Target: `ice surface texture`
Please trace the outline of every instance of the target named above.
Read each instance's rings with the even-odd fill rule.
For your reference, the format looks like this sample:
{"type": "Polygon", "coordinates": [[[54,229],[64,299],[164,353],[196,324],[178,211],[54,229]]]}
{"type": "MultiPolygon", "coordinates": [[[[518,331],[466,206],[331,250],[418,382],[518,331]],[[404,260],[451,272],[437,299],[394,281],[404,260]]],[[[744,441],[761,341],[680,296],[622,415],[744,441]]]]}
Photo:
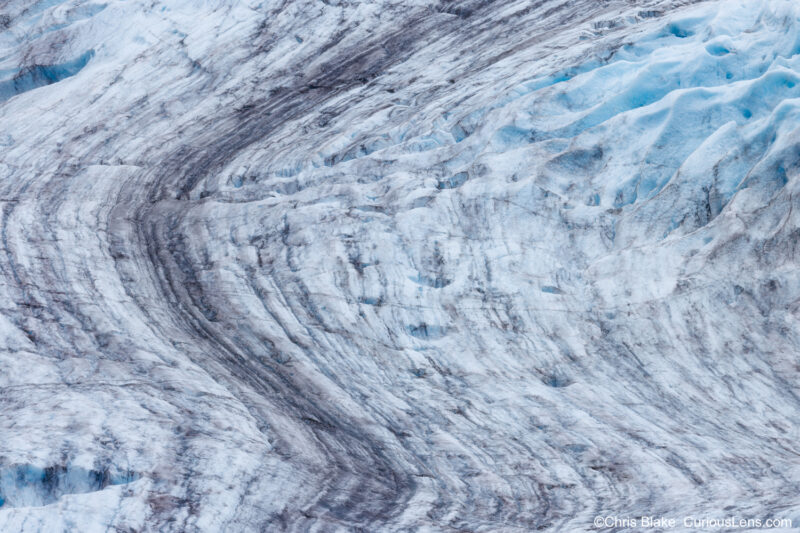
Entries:
{"type": "Polygon", "coordinates": [[[800,7],[792,0],[707,1],[483,0],[95,1],[10,0],[0,10],[0,531],[231,531],[590,531],[594,515],[736,516],[800,519],[799,359],[800,349],[800,7]]]}

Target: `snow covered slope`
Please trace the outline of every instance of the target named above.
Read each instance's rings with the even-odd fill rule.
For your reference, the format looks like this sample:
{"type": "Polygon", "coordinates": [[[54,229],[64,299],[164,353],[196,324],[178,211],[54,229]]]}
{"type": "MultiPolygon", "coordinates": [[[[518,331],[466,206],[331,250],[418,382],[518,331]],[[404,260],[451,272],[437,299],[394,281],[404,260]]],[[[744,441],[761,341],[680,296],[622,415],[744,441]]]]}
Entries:
{"type": "Polygon", "coordinates": [[[686,517],[782,518],[800,525],[800,364],[800,179],[800,6],[793,0],[676,1],[580,0],[248,0],[12,0],[0,3],[0,531],[592,531],[596,516],[677,518],[680,532],[686,517]]]}

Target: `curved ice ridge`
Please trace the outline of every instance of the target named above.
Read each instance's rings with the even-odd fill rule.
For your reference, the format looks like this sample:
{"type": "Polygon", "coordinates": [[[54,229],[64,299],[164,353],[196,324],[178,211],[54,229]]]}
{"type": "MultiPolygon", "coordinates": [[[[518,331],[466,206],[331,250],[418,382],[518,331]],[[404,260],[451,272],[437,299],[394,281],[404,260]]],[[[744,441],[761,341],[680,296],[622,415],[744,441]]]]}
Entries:
{"type": "Polygon", "coordinates": [[[800,10],[792,0],[705,1],[483,0],[204,2],[11,0],[0,9],[0,138],[0,494],[0,531],[592,531],[594,516],[726,516],[788,518],[799,524],[798,405],[800,198],[800,10]]]}

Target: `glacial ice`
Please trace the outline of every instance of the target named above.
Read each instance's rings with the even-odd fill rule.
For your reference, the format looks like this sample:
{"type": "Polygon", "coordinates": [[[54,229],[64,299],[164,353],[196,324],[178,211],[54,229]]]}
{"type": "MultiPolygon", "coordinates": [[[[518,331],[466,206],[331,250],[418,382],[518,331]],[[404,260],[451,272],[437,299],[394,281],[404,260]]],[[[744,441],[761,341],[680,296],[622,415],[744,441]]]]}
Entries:
{"type": "Polygon", "coordinates": [[[0,473],[0,509],[4,506],[17,507],[43,506],[53,503],[66,494],[80,494],[101,490],[110,485],[118,485],[130,483],[137,480],[140,476],[131,472],[113,474],[108,471],[96,471],[74,466],[42,468],[30,465],[19,465],[5,468],[0,473]]]}
{"type": "Polygon", "coordinates": [[[0,82],[0,101],[5,100],[13,96],[42,86],[51,84],[74,75],[82,69],[94,55],[94,51],[90,50],[74,60],[65,63],[52,65],[33,65],[15,73],[13,78],[0,82]]]}
{"type": "Polygon", "coordinates": [[[341,1],[11,0],[0,12],[0,531],[594,531],[594,516],[735,516],[799,520],[798,411],[800,180],[800,7],[792,0],[677,0],[341,1]]]}

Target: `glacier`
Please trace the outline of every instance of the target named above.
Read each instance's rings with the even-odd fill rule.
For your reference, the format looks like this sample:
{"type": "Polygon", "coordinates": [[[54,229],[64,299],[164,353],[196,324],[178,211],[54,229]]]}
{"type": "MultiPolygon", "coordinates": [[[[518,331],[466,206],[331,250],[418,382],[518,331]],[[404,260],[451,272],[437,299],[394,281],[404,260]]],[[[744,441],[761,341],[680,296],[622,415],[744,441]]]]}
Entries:
{"type": "MultiPolygon", "coordinates": [[[[781,532],[800,528],[800,327],[800,5],[793,0],[102,0],[7,0],[0,9],[0,532],[499,531],[645,531],[642,521],[597,525],[596,517],[669,517],[678,521],[669,531],[704,531],[703,518],[779,519],[781,532]]],[[[725,526],[714,531],[761,530],[725,526]]]]}

